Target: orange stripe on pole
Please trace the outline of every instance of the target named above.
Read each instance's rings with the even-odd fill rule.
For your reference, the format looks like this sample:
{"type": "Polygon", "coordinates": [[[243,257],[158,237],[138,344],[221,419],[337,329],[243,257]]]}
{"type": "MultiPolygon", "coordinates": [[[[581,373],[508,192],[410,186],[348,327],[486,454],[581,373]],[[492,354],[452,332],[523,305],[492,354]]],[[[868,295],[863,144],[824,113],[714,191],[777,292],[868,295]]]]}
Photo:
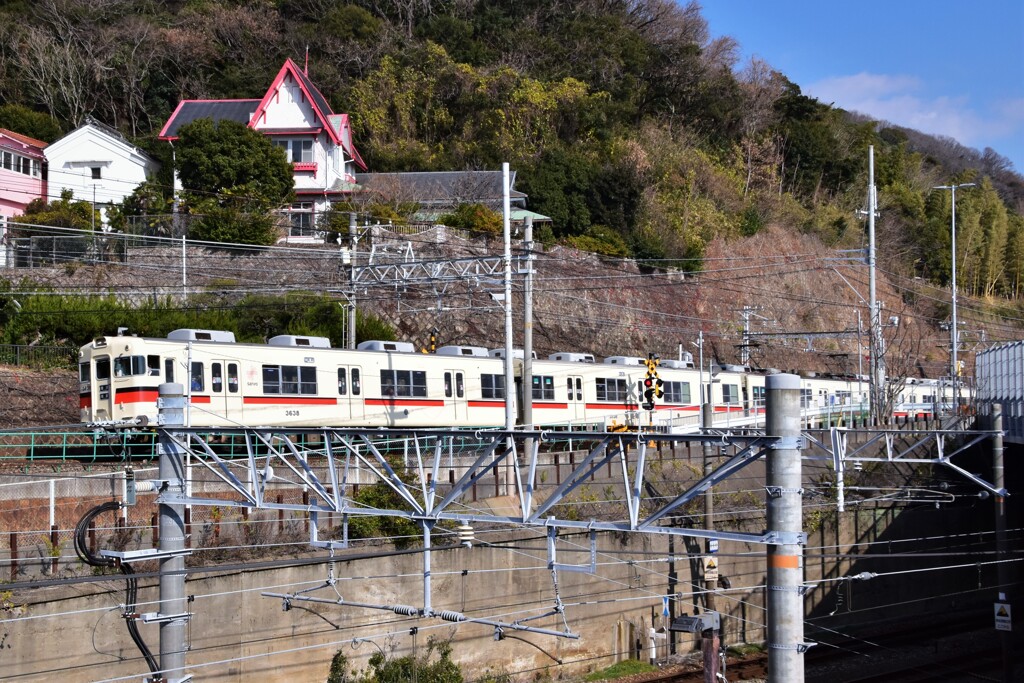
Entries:
{"type": "Polygon", "coordinates": [[[800,566],[800,557],[797,555],[768,555],[768,563],[769,567],[798,569],[800,566]]]}

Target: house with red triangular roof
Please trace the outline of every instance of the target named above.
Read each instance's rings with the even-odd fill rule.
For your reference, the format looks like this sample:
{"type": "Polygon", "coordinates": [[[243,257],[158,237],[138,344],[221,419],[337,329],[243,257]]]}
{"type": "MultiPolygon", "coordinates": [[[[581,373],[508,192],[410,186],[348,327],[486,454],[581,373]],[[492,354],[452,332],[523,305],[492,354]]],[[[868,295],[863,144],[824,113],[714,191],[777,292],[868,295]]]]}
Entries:
{"type": "Polygon", "coordinates": [[[5,129],[0,128],[0,236],[5,234],[4,225],[13,216],[23,214],[26,207],[33,200],[45,196],[47,190],[44,149],[48,143],[5,129]]]}
{"type": "Polygon", "coordinates": [[[348,114],[334,114],[325,98],[309,79],[307,73],[288,58],[262,99],[228,100],[185,100],[179,104],[161,131],[158,138],[174,142],[181,126],[203,118],[237,121],[263,133],[284,149],[293,166],[296,202],[286,210],[291,220],[291,237],[313,236],[317,214],[327,210],[333,202],[346,200],[358,187],[355,180],[355,172],[367,169],[353,143],[351,127],[348,114]]]}

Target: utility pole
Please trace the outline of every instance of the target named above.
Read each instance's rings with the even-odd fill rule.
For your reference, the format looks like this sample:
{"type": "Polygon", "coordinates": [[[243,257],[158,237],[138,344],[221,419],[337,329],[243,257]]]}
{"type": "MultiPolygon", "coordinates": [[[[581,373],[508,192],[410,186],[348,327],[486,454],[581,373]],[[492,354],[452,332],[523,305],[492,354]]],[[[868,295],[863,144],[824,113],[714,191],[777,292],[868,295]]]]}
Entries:
{"type": "MultiPolygon", "coordinates": [[[[707,629],[702,631],[701,646],[705,683],[716,683],[719,671],[720,629],[707,629]]],[[[713,574],[711,578],[707,578],[709,565],[705,562],[704,594],[705,612],[716,612],[715,592],[717,588],[717,574],[713,574]]],[[[714,530],[713,517],[714,508],[712,487],[708,486],[704,493],[704,526],[706,530],[714,530]]],[[[715,446],[709,440],[703,440],[702,445],[705,478],[714,472],[713,459],[715,446]]],[[[707,436],[712,426],[712,411],[710,384],[707,401],[702,407],[702,425],[707,436]]],[[[704,551],[710,556],[712,539],[706,537],[704,551]]]]}
{"type": "MultiPolygon", "coordinates": [[[[991,407],[991,428],[995,433],[993,437],[993,485],[1000,492],[994,497],[997,574],[998,589],[997,594],[997,603],[1010,604],[1011,595],[1007,595],[1007,588],[1011,583],[1009,567],[1006,552],[1006,523],[1004,455],[1002,428],[1002,405],[994,402],[991,407]]],[[[999,636],[1002,657],[1003,683],[1010,683],[1014,680],[1014,665],[1012,632],[1000,629],[999,636]]]]}
{"type": "MultiPolygon", "coordinates": [[[[508,162],[502,162],[503,205],[504,279],[504,315],[505,347],[504,370],[505,392],[505,430],[511,432],[515,426],[514,396],[513,345],[511,229],[510,222],[510,171],[508,162]]],[[[513,490],[512,483],[516,462],[515,457],[506,458],[505,494],[513,490]]],[[[510,434],[507,441],[507,445],[510,451],[514,449],[514,441],[510,434]]],[[[532,387],[524,387],[524,392],[532,391],[532,387]]]]}
{"type": "MultiPolygon", "coordinates": [[[[532,216],[527,216],[525,220],[524,235],[524,249],[526,253],[526,269],[524,281],[524,331],[523,343],[524,353],[522,374],[523,388],[523,423],[527,426],[532,426],[532,365],[533,343],[533,259],[533,221],[532,216]]],[[[523,443],[528,453],[532,453],[532,438],[523,443]]]]}
{"type": "Polygon", "coordinates": [[[349,217],[349,244],[350,266],[350,285],[349,298],[347,306],[347,348],[353,351],[356,347],[356,276],[355,261],[358,238],[357,219],[355,212],[350,212],[349,217]]]}
{"type": "Polygon", "coordinates": [[[778,442],[769,447],[766,462],[767,529],[777,535],[777,542],[767,547],[767,635],[769,683],[791,683],[804,680],[804,665],[803,654],[807,648],[803,635],[803,577],[801,536],[802,532],[802,471],[800,447],[800,378],[790,374],[777,374],[766,377],[766,436],[779,438],[778,442]]]}
{"type": "MultiPolygon", "coordinates": [[[[159,477],[162,487],[157,500],[159,504],[159,552],[161,556],[159,574],[159,646],[161,679],[161,683],[182,683],[192,678],[184,675],[186,646],[186,628],[189,617],[185,592],[185,542],[184,505],[160,502],[166,496],[181,499],[186,493],[184,466],[181,449],[167,434],[161,431],[158,444],[159,464],[159,477]]],[[[159,417],[161,425],[167,427],[182,426],[184,418],[184,389],[182,384],[164,383],[158,387],[160,402],[159,417]]]]}
{"type": "Polygon", "coordinates": [[[933,189],[950,190],[951,195],[951,318],[950,345],[951,349],[950,364],[950,378],[953,385],[953,408],[955,414],[959,414],[959,368],[958,357],[959,337],[957,313],[957,260],[956,237],[956,190],[960,188],[974,187],[976,183],[961,183],[933,187],[933,189]]]}
{"type": "Polygon", "coordinates": [[[868,222],[869,230],[869,249],[868,256],[869,276],[870,328],[871,383],[870,390],[871,395],[870,406],[871,417],[874,424],[880,424],[884,405],[885,373],[884,354],[880,316],[880,306],[877,299],[876,274],[875,220],[877,211],[877,196],[874,180],[874,153],[873,146],[869,146],[868,222]]]}

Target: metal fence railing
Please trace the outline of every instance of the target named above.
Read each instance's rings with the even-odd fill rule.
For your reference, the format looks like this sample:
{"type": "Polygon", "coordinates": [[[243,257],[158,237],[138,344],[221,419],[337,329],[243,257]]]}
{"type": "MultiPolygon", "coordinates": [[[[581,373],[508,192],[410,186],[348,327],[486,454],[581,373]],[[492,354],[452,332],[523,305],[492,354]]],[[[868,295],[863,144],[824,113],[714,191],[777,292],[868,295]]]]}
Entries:
{"type": "Polygon", "coordinates": [[[16,345],[0,345],[0,364],[29,367],[34,369],[51,368],[72,368],[77,366],[78,349],[72,349],[67,347],[51,346],[16,345]]]}

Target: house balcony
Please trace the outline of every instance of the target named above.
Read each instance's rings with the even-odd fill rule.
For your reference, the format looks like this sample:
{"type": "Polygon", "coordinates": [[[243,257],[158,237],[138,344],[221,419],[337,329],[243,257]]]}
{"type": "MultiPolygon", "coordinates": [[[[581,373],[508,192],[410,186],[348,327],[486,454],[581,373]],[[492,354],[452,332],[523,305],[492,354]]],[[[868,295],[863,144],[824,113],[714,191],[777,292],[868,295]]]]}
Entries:
{"type": "Polygon", "coordinates": [[[318,162],[293,162],[293,168],[295,172],[312,172],[315,178],[318,168],[318,162]]]}

